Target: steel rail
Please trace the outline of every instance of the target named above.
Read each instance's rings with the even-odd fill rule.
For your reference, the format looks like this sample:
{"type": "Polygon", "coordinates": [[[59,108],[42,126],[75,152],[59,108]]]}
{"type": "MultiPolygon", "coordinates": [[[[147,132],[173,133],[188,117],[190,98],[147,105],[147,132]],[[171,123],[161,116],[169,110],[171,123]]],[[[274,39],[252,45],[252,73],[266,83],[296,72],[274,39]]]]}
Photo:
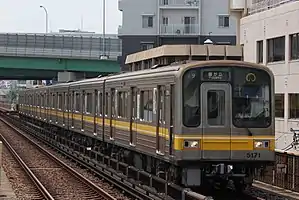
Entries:
{"type": "MultiPolygon", "coordinates": [[[[58,158],[50,153],[40,145],[33,141],[20,130],[19,129],[15,127],[4,119],[0,117],[0,120],[6,124],[8,126],[14,131],[21,135],[22,137],[26,138],[29,142],[35,146],[43,153],[54,161],[61,166],[80,181],[89,187],[94,191],[100,195],[105,199],[110,200],[116,200],[118,199],[114,197],[104,190],[96,185],[92,182],[70,167],[58,158]]],[[[44,192],[50,197],[48,198],[47,196],[47,200],[54,200],[54,199],[46,189],[35,176],[33,173],[25,163],[21,160],[23,165],[26,167],[26,170],[29,170],[32,175],[39,184],[39,185],[42,189],[41,193],[42,192],[44,192]]],[[[9,145],[14,152],[14,153],[17,157],[21,159],[5,139],[1,136],[1,137],[5,143],[9,145]]]]}
{"type": "MultiPolygon", "coordinates": [[[[30,169],[17,153],[5,138],[0,133],[0,137],[3,143],[7,148],[12,155],[13,155],[16,160],[21,166],[32,181],[36,186],[46,200],[54,200],[54,198],[52,196],[43,185],[30,169]]],[[[7,122],[4,119],[0,118],[0,120],[6,124],[7,126],[7,122]]]]}

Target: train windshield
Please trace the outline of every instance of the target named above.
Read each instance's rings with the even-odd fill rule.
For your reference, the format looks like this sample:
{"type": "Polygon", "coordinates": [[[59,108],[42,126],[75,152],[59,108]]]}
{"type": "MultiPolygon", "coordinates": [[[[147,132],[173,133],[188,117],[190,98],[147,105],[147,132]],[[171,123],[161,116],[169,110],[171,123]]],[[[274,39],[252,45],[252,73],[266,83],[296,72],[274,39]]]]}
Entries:
{"type": "Polygon", "coordinates": [[[184,105],[183,118],[183,122],[185,126],[190,127],[195,127],[200,125],[200,116],[201,112],[200,103],[200,76],[198,75],[198,71],[194,70],[190,70],[184,75],[183,86],[183,99],[184,105]]]}
{"type": "Polygon", "coordinates": [[[234,70],[233,91],[232,103],[233,111],[233,122],[236,127],[253,128],[258,128],[267,127],[271,124],[270,97],[271,92],[270,91],[271,80],[269,75],[265,72],[260,70],[252,70],[239,68],[234,70]]]}

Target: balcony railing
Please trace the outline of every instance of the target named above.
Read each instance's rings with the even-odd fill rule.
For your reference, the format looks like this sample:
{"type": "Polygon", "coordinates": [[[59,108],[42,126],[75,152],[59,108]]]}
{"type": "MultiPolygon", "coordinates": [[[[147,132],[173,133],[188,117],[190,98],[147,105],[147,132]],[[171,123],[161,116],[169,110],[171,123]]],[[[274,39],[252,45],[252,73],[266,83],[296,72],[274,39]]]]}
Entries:
{"type": "Polygon", "coordinates": [[[188,25],[182,24],[169,24],[167,25],[161,25],[160,28],[160,34],[163,35],[195,35],[199,34],[199,24],[186,24],[188,25]]]}
{"type": "Polygon", "coordinates": [[[199,7],[200,3],[199,4],[199,0],[160,0],[160,6],[165,7],[192,7],[190,8],[195,7],[199,7]]]}
{"type": "Polygon", "coordinates": [[[253,4],[248,5],[248,12],[250,15],[256,13],[271,9],[287,3],[298,1],[299,0],[256,0],[256,3],[251,3],[253,4]]]}

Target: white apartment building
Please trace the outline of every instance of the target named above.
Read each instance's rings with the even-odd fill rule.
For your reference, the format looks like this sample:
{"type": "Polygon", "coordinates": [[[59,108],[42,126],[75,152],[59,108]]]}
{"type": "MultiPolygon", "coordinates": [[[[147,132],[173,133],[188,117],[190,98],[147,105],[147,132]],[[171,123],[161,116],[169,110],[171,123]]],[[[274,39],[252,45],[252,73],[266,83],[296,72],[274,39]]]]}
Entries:
{"type": "Polygon", "coordinates": [[[235,44],[236,40],[236,20],[229,15],[229,0],[118,0],[119,5],[118,6],[119,10],[122,11],[122,26],[119,27],[118,34],[122,41],[122,49],[123,61],[126,55],[151,48],[166,44],[203,44],[204,41],[209,38],[215,43],[220,44],[235,44]]]}
{"type": "Polygon", "coordinates": [[[287,150],[293,140],[293,134],[290,130],[291,128],[299,130],[299,0],[249,0],[231,0],[231,11],[239,16],[243,15],[240,20],[239,34],[240,44],[244,46],[244,59],[251,62],[262,63],[266,65],[271,69],[275,76],[275,91],[276,95],[275,99],[276,113],[276,148],[279,149],[287,150]]]}

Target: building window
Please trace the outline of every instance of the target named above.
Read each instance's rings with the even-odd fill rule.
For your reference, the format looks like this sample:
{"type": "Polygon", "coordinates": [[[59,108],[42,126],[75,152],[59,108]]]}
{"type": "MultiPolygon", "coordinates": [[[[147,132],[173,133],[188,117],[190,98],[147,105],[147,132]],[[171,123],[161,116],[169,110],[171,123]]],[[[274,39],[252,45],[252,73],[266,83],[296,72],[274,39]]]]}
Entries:
{"type": "Polygon", "coordinates": [[[142,27],[145,28],[152,28],[153,26],[153,16],[142,16],[142,27]]]}
{"type": "Polygon", "coordinates": [[[285,37],[283,36],[284,37],[280,37],[269,39],[267,41],[267,62],[271,62],[284,61],[285,59],[285,37]]]}
{"type": "Polygon", "coordinates": [[[153,48],[154,48],[154,43],[145,43],[141,42],[141,49],[142,51],[147,50],[153,48]]]}
{"type": "Polygon", "coordinates": [[[221,27],[229,27],[229,16],[225,15],[221,15],[219,16],[218,17],[218,26],[221,27]]]}
{"type": "Polygon", "coordinates": [[[291,58],[292,60],[299,59],[299,33],[295,34],[294,34],[290,36],[290,40],[291,52],[291,58]]]}
{"type": "Polygon", "coordinates": [[[275,117],[282,118],[284,118],[284,94],[275,94],[275,117]]]}
{"type": "Polygon", "coordinates": [[[168,17],[162,17],[162,24],[164,25],[168,25],[169,19],[168,17]]]}
{"type": "Polygon", "coordinates": [[[257,63],[263,63],[263,41],[261,40],[262,41],[257,41],[257,63]]]}
{"type": "Polygon", "coordinates": [[[299,118],[299,94],[291,93],[289,95],[289,118],[299,118]]]}

